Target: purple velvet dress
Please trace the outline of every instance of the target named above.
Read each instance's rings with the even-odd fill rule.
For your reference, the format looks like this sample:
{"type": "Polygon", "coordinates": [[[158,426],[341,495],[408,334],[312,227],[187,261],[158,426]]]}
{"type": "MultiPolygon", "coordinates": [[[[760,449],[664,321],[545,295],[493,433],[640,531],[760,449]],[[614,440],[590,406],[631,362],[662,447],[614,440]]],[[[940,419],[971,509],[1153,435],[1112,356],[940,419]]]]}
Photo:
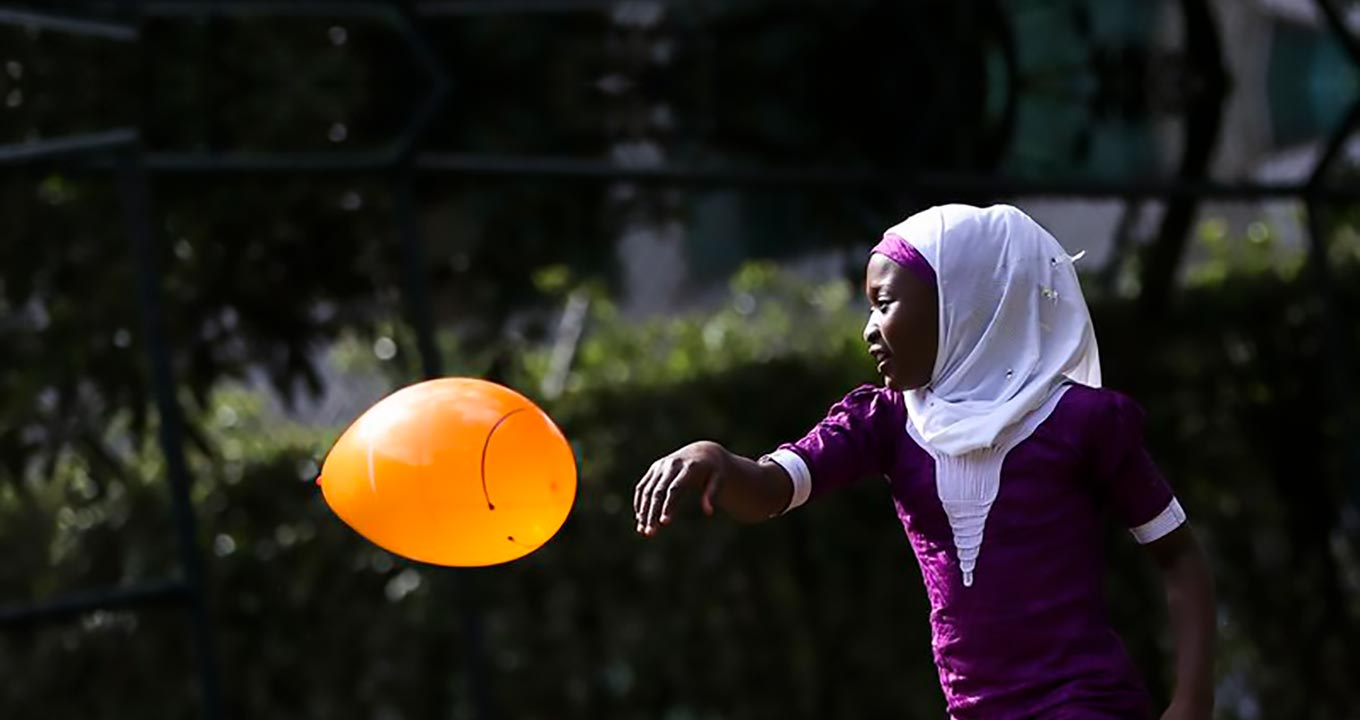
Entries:
{"type": "Polygon", "coordinates": [[[1025,718],[1150,718],[1148,692],[1109,620],[1104,592],[1103,521],[1108,510],[1132,530],[1140,542],[1149,542],[1177,527],[1185,518],[1170,488],[1145,451],[1142,434],[1143,412],[1135,402],[1113,391],[1073,384],[1038,428],[1004,457],[998,494],[988,516],[971,588],[963,585],[950,526],[936,491],[934,460],[906,431],[907,414],[900,392],[866,385],[850,393],[805,437],[780,449],[802,459],[811,486],[802,495],[813,500],[868,475],[883,475],[889,483],[899,517],[919,563],[930,602],[934,657],[950,714],[959,720],[1025,718]]]}

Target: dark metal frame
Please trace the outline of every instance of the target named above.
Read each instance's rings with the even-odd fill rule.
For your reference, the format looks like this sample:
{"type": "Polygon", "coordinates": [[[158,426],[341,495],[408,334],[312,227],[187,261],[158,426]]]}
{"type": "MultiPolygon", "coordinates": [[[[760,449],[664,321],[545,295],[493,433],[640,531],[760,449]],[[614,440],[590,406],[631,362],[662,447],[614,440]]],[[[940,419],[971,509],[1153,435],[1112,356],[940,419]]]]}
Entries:
{"type": "MultiPolygon", "coordinates": [[[[188,173],[390,173],[401,249],[406,310],[418,341],[423,376],[430,378],[443,374],[428,297],[423,242],[417,220],[415,188],[419,175],[500,176],[704,186],[875,187],[920,194],[992,197],[1052,196],[1135,200],[1254,200],[1274,198],[1302,200],[1308,209],[1309,265],[1316,291],[1325,302],[1326,339],[1335,397],[1349,398],[1351,357],[1328,261],[1325,216],[1336,204],[1360,201],[1360,186],[1330,184],[1327,179],[1347,139],[1360,127],[1360,100],[1354,103],[1306,181],[1297,183],[1223,183],[1192,179],[1097,183],[1037,182],[980,176],[880,173],[848,168],[666,167],[643,168],[551,157],[507,157],[419,151],[425,128],[447,99],[450,81],[420,29],[418,19],[487,14],[561,13],[613,8],[623,0],[445,0],[391,4],[366,0],[133,0],[112,6],[114,20],[0,7],[0,22],[123,42],[137,42],[142,21],[153,17],[233,15],[364,17],[387,22],[404,37],[431,86],[396,143],[373,153],[193,154],[148,152],[134,127],[0,147],[0,167],[83,160],[113,170],[119,187],[123,218],[137,261],[138,300],[158,413],[160,446],[167,462],[181,578],[67,596],[33,605],[0,606],[0,627],[26,625],[70,618],[94,610],[177,604],[189,610],[195,644],[203,717],[222,718],[215,645],[183,445],[183,422],[165,332],[149,176],[188,173]]],[[[470,639],[465,647],[470,675],[478,676],[482,662],[480,614],[469,592],[459,592],[461,618],[470,639]]],[[[1313,0],[1356,67],[1360,69],[1360,40],[1350,34],[1334,0],[1313,0]]],[[[486,717],[488,706],[479,681],[469,683],[476,717],[486,717]]],[[[1350,465],[1360,499],[1360,452],[1358,448],[1350,465]]],[[[1347,410],[1344,427],[1360,432],[1360,420],[1347,410]]]]}

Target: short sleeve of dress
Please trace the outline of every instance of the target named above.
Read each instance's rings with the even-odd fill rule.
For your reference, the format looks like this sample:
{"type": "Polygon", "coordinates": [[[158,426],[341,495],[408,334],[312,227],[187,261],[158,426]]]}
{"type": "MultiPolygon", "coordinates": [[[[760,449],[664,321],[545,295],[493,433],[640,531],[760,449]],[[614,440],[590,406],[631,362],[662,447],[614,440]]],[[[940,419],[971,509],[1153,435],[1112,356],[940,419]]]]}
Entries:
{"type": "Polygon", "coordinates": [[[786,512],[806,502],[872,474],[882,474],[888,469],[899,438],[905,437],[905,413],[900,396],[893,390],[865,385],[854,390],[830,408],[826,416],[802,438],[795,442],[783,444],[766,458],[781,465],[793,480],[795,493],[786,512]]]}
{"type": "Polygon", "coordinates": [[[1178,527],[1185,521],[1185,514],[1168,483],[1147,451],[1144,441],[1145,412],[1135,401],[1119,393],[1105,390],[1108,400],[1101,405],[1099,417],[1094,419],[1098,431],[1094,436],[1094,458],[1096,478],[1116,513],[1139,542],[1145,544],[1159,539],[1178,527]]]}

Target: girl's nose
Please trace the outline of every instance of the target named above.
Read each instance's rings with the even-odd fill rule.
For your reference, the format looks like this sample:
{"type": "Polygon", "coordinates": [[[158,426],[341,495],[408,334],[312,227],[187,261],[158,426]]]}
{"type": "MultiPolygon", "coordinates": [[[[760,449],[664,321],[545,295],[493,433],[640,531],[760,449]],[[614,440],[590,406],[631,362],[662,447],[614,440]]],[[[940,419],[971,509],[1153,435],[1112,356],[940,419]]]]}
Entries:
{"type": "Polygon", "coordinates": [[[872,313],[863,331],[863,337],[866,343],[870,344],[874,344],[876,340],[881,339],[880,330],[875,318],[872,313]]]}

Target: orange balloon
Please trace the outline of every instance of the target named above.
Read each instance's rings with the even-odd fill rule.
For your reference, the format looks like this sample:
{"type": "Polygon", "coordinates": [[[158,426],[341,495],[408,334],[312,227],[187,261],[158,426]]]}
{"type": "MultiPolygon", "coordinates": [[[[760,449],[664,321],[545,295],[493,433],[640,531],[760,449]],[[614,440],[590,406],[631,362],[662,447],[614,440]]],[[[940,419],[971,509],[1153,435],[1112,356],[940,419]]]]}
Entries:
{"type": "Polygon", "coordinates": [[[573,505],[577,482],[575,458],[563,434],[543,411],[517,392],[492,382],[469,378],[444,378],[414,384],[387,396],[361,415],[339,438],[326,457],[319,480],[327,504],[347,524],[370,541],[394,553],[423,562],[449,566],[487,566],[517,559],[541,547],[560,529],[573,505]]]}

